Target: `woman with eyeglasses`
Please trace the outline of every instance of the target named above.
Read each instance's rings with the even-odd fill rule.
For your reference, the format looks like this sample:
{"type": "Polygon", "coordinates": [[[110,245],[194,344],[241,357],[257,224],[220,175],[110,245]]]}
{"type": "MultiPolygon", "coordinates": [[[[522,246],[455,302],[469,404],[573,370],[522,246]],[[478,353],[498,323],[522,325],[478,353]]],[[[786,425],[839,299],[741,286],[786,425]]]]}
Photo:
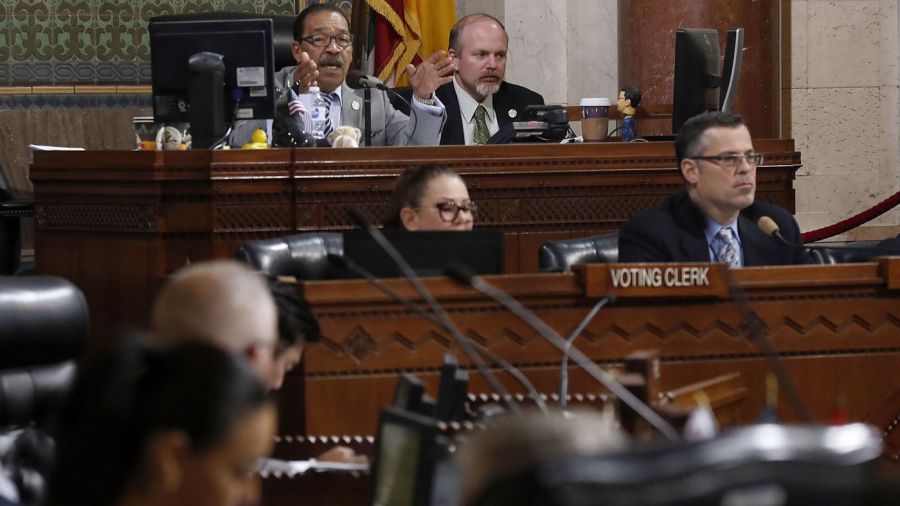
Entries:
{"type": "Polygon", "coordinates": [[[386,228],[405,229],[411,231],[436,231],[449,230],[466,231],[472,229],[477,208],[470,198],[465,184],[459,175],[449,167],[425,165],[405,170],[399,177],[392,195],[390,213],[384,223],[386,228]]]}

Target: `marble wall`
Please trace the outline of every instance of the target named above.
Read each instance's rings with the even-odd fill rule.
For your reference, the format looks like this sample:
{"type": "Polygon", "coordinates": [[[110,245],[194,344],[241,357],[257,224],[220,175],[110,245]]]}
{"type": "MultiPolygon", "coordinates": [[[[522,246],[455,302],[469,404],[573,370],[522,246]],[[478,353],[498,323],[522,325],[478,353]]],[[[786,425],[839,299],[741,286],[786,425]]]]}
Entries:
{"type": "MultiPolygon", "coordinates": [[[[900,186],[900,169],[898,163],[900,148],[900,45],[898,41],[900,17],[898,0],[792,0],[785,14],[790,33],[789,46],[784,52],[783,98],[787,114],[784,119],[785,135],[794,137],[803,156],[804,164],[795,183],[797,199],[797,217],[803,230],[815,229],[846,218],[868,208],[897,191],[900,186]]],[[[848,234],[850,238],[877,238],[900,233],[900,211],[896,210],[848,234]]]]}
{"type": "MultiPolygon", "coordinates": [[[[803,230],[813,230],[847,218],[870,207],[900,190],[900,42],[900,0],[784,0],[782,6],[782,64],[783,136],[794,137],[805,161],[795,183],[797,218],[803,230]]],[[[583,96],[613,96],[618,88],[617,63],[617,0],[555,0],[551,2],[531,2],[524,0],[456,0],[461,15],[484,10],[505,21],[510,37],[510,58],[507,74],[508,80],[540,91],[550,103],[576,103],[583,96]]],[[[882,238],[900,233],[900,210],[895,210],[837,239],[882,238]]]]}

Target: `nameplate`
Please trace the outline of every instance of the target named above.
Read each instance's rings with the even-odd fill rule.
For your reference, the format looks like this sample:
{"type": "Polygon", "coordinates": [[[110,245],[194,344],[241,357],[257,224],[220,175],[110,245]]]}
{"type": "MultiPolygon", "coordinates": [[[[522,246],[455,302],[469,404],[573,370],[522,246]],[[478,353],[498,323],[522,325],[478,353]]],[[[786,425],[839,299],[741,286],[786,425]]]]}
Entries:
{"type": "Polygon", "coordinates": [[[619,298],[695,297],[699,298],[704,297],[725,298],[730,294],[727,270],[724,264],[710,263],[641,263],[639,264],[591,264],[576,266],[572,269],[580,273],[584,282],[586,296],[591,298],[602,297],[610,292],[619,298]]]}

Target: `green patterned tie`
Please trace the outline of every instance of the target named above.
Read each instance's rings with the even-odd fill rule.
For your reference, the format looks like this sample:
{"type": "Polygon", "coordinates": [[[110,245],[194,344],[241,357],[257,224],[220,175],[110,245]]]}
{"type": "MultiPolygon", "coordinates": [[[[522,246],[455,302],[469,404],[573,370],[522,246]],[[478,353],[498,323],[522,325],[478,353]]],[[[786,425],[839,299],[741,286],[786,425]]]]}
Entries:
{"type": "Polygon", "coordinates": [[[483,105],[479,104],[475,111],[474,118],[475,116],[475,125],[473,133],[473,140],[475,144],[485,144],[491,136],[486,122],[486,110],[483,105]]]}

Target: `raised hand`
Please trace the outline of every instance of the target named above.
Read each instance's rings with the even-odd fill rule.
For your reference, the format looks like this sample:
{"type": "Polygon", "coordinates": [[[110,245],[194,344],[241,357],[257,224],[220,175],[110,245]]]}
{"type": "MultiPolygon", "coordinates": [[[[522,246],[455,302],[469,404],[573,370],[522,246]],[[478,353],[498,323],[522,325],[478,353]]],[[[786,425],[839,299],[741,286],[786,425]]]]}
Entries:
{"type": "Polygon", "coordinates": [[[415,95],[421,99],[427,100],[431,98],[435,90],[440,86],[451,81],[453,77],[453,66],[452,61],[444,50],[440,50],[435,52],[424,61],[417,66],[411,64],[407,66],[407,72],[415,95]]]}

